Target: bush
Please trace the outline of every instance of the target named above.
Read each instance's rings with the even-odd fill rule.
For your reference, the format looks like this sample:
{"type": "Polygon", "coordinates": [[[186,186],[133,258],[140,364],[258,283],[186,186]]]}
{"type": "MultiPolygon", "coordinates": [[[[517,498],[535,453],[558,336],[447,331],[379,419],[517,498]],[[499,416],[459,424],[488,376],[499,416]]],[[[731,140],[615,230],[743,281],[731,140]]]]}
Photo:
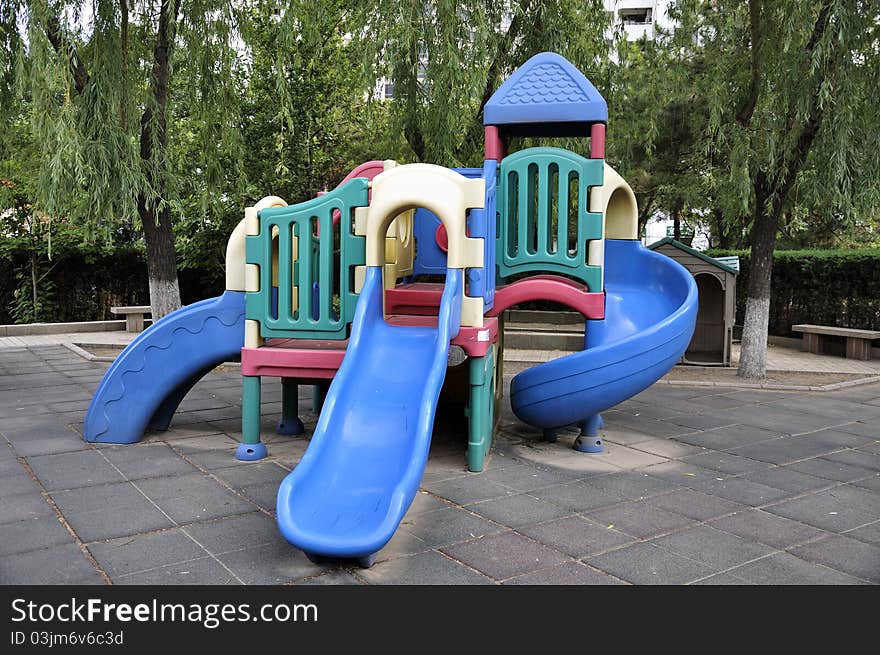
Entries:
{"type": "MultiPolygon", "coordinates": [[[[110,307],[121,305],[149,305],[149,291],[143,251],[133,248],[119,248],[112,251],[100,253],[73,252],[57,258],[49,275],[52,284],[51,309],[39,318],[51,322],[66,322],[120,319],[110,313],[110,307]]],[[[189,267],[178,272],[183,304],[187,304],[222,293],[225,279],[214,270],[203,270],[197,267],[189,267]]],[[[14,323],[16,318],[13,314],[16,298],[16,272],[29,255],[26,251],[10,253],[0,260],[0,324],[14,323]]]]}
{"type": "MultiPolygon", "coordinates": [[[[774,254],[769,331],[770,335],[799,337],[790,330],[792,324],[807,323],[833,326],[880,330],[880,249],[861,249],[857,250],[802,250],[778,251],[774,254]]],[[[744,316],[748,285],[749,265],[749,250],[713,250],[706,253],[712,256],[738,255],[740,259],[740,273],[737,277],[737,323],[741,324],[744,316]]]]}

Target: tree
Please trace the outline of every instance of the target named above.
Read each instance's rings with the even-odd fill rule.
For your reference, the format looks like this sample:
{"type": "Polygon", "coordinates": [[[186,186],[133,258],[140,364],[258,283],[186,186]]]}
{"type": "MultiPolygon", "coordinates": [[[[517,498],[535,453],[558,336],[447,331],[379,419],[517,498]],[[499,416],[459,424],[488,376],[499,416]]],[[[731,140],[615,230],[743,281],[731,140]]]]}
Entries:
{"type": "Polygon", "coordinates": [[[81,219],[91,232],[111,233],[114,224],[138,216],[146,247],[151,304],[154,318],[159,318],[180,306],[173,224],[179,180],[194,168],[211,168],[239,144],[225,138],[230,133],[207,129],[202,134],[201,162],[176,162],[169,134],[168,118],[173,101],[168,92],[177,77],[190,81],[191,93],[205,113],[213,116],[208,127],[229,123],[229,116],[237,116],[238,59],[233,3],[222,0],[157,0],[132,3],[127,0],[14,1],[5,3],[0,21],[17,63],[12,68],[17,84],[5,84],[2,91],[7,97],[13,88],[28,108],[28,119],[39,153],[34,194],[39,208],[46,214],[81,219]],[[18,36],[22,25],[25,38],[18,36]]]}
{"type": "Polygon", "coordinates": [[[605,81],[607,44],[604,39],[608,19],[601,1],[551,0],[520,0],[508,3],[491,0],[439,0],[432,2],[417,0],[380,0],[376,3],[362,3],[359,21],[365,28],[358,34],[362,50],[369,55],[365,63],[373,70],[393,80],[392,124],[404,137],[412,158],[452,167],[479,165],[483,158],[482,108],[495,90],[513,70],[533,55],[545,50],[553,50],[565,56],[588,75],[600,89],[605,81]]]}
{"type": "Polygon", "coordinates": [[[698,80],[710,104],[705,134],[705,166],[728,224],[743,218],[750,226],[751,255],[749,284],[738,375],[748,378],[765,376],[772,259],[782,219],[794,206],[793,190],[809,182],[808,169],[818,172],[815,191],[821,194],[825,216],[850,217],[878,205],[880,164],[876,155],[880,141],[880,114],[876,97],[880,73],[880,5],[862,0],[788,0],[777,2],[754,0],[747,2],[682,0],[676,9],[678,45],[703,61],[702,80],[698,80]]]}

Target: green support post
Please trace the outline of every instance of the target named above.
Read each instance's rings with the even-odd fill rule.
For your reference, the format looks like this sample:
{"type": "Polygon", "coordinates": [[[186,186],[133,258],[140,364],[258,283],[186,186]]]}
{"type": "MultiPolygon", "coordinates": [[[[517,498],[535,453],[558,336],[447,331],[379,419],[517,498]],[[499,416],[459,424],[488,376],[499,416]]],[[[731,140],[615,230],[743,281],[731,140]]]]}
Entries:
{"type": "Polygon", "coordinates": [[[314,413],[319,414],[323,406],[327,391],[327,386],[320,384],[313,385],[312,406],[314,413]]]}
{"type": "Polygon", "coordinates": [[[281,435],[300,435],[304,433],[304,427],[302,422],[298,415],[298,385],[294,379],[282,378],[282,415],[276,428],[276,432],[281,435]]]}
{"type": "Polygon", "coordinates": [[[468,412],[469,426],[468,459],[468,469],[472,472],[479,472],[483,470],[484,461],[492,442],[494,419],[494,362],[493,349],[490,349],[484,357],[470,357],[469,362],[469,372],[470,392],[468,412]]]}
{"type": "Polygon", "coordinates": [[[242,376],[242,440],[236,451],[236,458],[245,461],[252,461],[264,458],[267,454],[267,450],[260,438],[261,377],[257,376],[242,376]]]}

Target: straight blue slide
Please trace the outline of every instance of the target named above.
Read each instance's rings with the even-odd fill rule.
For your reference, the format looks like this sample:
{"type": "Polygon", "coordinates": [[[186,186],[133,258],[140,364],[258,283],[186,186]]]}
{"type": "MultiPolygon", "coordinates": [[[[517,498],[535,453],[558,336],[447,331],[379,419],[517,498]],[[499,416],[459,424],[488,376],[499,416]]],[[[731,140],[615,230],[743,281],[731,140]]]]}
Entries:
{"type": "Polygon", "coordinates": [[[448,269],[436,327],[390,326],[383,319],[382,267],[367,267],[365,284],[358,301],[347,351],[340,369],[331,384],[312,439],[301,461],[281,484],[277,498],[277,522],[284,537],[316,561],[322,558],[353,558],[368,567],[373,557],[391,538],[416,494],[428,456],[437,402],[446,373],[450,340],[458,335],[463,291],[462,270],[448,269]]]}
{"type": "Polygon", "coordinates": [[[584,350],[531,368],[513,378],[510,392],[513,411],[524,422],[549,430],[573,424],[593,423],[587,430],[595,432],[599,413],[635,395],[657,381],[671,369],[685,352],[694,331],[698,306],[697,285],[688,271],[672,259],[647,249],[639,241],[605,240],[605,273],[606,307],[604,320],[587,320],[584,350]]]}
{"type": "Polygon", "coordinates": [[[135,338],[116,359],[102,379],[87,411],[84,428],[84,439],[89,442],[112,443],[131,443],[139,441],[147,428],[166,430],[176,408],[191,387],[215,366],[238,357],[243,346],[245,311],[244,291],[225,291],[223,295],[186,306],[164,317],[135,338]]]}

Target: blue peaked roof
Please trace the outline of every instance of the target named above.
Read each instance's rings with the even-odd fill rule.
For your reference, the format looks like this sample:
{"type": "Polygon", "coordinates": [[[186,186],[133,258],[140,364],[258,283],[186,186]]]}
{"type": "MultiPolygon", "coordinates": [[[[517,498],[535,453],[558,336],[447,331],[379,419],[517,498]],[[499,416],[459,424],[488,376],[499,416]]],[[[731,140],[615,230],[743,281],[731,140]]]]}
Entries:
{"type": "Polygon", "coordinates": [[[513,73],[496,91],[484,107],[484,124],[497,126],[551,123],[577,124],[607,122],[607,103],[589,80],[574,66],[562,56],[551,52],[545,52],[534,56],[513,73]]]}

